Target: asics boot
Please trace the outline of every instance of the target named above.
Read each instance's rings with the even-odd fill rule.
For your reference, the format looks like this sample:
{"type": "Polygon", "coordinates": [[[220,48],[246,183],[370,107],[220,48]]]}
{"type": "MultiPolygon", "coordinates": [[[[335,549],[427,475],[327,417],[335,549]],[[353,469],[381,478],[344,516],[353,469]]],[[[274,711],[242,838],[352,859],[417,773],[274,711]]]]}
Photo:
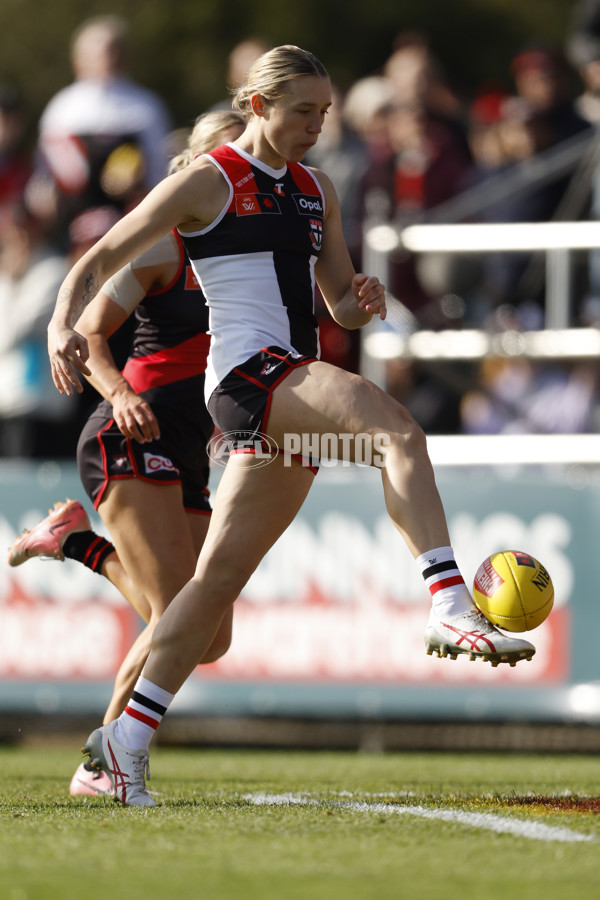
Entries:
{"type": "Polygon", "coordinates": [[[113,735],[117,719],[92,731],[82,751],[89,755],[91,766],[99,771],[103,771],[109,778],[114,790],[114,797],[125,805],[134,806],[156,806],[156,802],[150,795],[146,788],[145,778],[149,768],[149,755],[147,750],[130,750],[118,742],[113,735]]]}
{"type": "Polygon", "coordinates": [[[425,633],[426,654],[456,659],[459,654],[467,654],[471,660],[479,658],[490,662],[493,668],[504,662],[514,667],[521,659],[530,660],[535,653],[535,646],[522,639],[506,635],[490,623],[474,605],[469,612],[440,619],[432,609],[425,633]]]}

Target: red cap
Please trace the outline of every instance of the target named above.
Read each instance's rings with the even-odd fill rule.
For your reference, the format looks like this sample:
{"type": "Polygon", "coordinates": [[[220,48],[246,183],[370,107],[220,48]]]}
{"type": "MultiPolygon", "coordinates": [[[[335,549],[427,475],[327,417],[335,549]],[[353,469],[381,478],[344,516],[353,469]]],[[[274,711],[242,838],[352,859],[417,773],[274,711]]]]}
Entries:
{"type": "Polygon", "coordinates": [[[491,91],[483,93],[476,97],[470,107],[469,111],[471,120],[477,124],[488,125],[499,121],[502,117],[502,110],[505,103],[509,96],[501,91],[491,91]]]}

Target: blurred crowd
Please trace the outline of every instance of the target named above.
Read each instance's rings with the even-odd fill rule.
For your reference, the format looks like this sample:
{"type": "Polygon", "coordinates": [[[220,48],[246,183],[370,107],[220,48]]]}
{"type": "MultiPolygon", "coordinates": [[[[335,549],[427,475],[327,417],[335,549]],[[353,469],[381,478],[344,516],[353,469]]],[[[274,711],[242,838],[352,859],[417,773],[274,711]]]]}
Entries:
{"type": "MultiPolygon", "coordinates": [[[[349,85],[334,84],[334,101],[318,143],[304,162],[324,169],[332,177],[340,198],[345,235],[357,269],[361,267],[365,227],[385,221],[400,226],[418,222],[533,222],[600,218],[600,0],[580,0],[574,7],[570,31],[562,48],[533,41],[516,49],[505,76],[496,83],[475,85],[466,97],[434,55],[426,33],[401,31],[377,71],[349,85]]],[[[133,80],[128,73],[128,25],[117,15],[85,20],[71,38],[72,82],[50,98],[36,125],[35,147],[25,140],[31,120],[16,84],[0,84],[0,400],[0,457],[73,457],[80,428],[97,398],[90,387],[77,399],[60,397],[51,384],[46,354],[46,329],[61,281],[72,263],[166,174],[168,162],[185,144],[188,127],[176,128],[164,99],[133,80]]],[[[600,393],[596,364],[577,362],[541,362],[520,357],[441,366],[397,359],[387,363],[386,388],[407,406],[428,433],[576,433],[600,430],[600,393]]],[[[418,329],[536,330],[544,328],[546,283],[543,258],[523,253],[447,256],[398,252],[390,258],[388,289],[403,302],[418,329]]],[[[569,324],[575,328],[600,324],[600,250],[579,255],[573,266],[574,295],[569,324]]],[[[361,366],[360,334],[336,327],[317,295],[323,358],[356,372],[361,366]]],[[[234,88],[267,44],[253,37],[236,46],[229,57],[228,87],[234,88]]],[[[129,338],[126,327],[111,339],[116,361],[125,360],[129,338]]],[[[224,87],[223,107],[231,102],[224,87]]]]}

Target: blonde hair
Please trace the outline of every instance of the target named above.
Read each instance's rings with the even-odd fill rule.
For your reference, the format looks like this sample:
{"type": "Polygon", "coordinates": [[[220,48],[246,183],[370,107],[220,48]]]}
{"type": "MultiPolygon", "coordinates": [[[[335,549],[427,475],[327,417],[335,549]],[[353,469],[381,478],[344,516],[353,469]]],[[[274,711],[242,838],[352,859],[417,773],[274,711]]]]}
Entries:
{"type": "Polygon", "coordinates": [[[326,68],[313,54],[294,45],[282,45],[266,52],[256,59],[248,71],[245,81],[236,92],[233,101],[233,106],[247,116],[251,114],[251,97],[258,93],[266,102],[273,102],[285,95],[289,82],[297,77],[306,76],[329,77],[326,68]]]}
{"type": "Polygon", "coordinates": [[[192,131],[187,142],[187,147],[170,161],[169,168],[169,174],[185,168],[199,155],[207,152],[218,146],[223,132],[237,125],[246,126],[246,119],[241,113],[235,110],[215,110],[200,115],[196,120],[192,131]]]}

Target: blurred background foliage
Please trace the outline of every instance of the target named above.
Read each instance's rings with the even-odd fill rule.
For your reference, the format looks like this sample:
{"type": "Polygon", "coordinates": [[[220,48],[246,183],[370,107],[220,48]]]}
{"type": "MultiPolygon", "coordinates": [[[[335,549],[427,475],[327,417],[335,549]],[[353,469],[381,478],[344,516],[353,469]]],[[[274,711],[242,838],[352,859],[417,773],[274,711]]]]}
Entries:
{"type": "Polygon", "coordinates": [[[161,93],[170,109],[175,128],[190,125],[198,114],[225,96],[225,77],[228,53],[239,40],[256,35],[274,45],[288,42],[307,47],[323,59],[334,79],[342,86],[378,70],[390,53],[395,35],[406,29],[424,30],[451,83],[468,97],[483,83],[495,79],[509,85],[508,64],[513,55],[526,44],[539,39],[562,47],[575,3],[570,0],[452,0],[305,0],[300,4],[284,4],[279,0],[116,0],[55,0],[47,5],[36,0],[0,0],[0,80],[15,82],[22,90],[30,113],[32,133],[42,108],[53,94],[73,79],[68,58],[71,33],[86,17],[103,13],[120,13],[130,21],[133,31],[131,74],[135,79],[161,93]]]}

